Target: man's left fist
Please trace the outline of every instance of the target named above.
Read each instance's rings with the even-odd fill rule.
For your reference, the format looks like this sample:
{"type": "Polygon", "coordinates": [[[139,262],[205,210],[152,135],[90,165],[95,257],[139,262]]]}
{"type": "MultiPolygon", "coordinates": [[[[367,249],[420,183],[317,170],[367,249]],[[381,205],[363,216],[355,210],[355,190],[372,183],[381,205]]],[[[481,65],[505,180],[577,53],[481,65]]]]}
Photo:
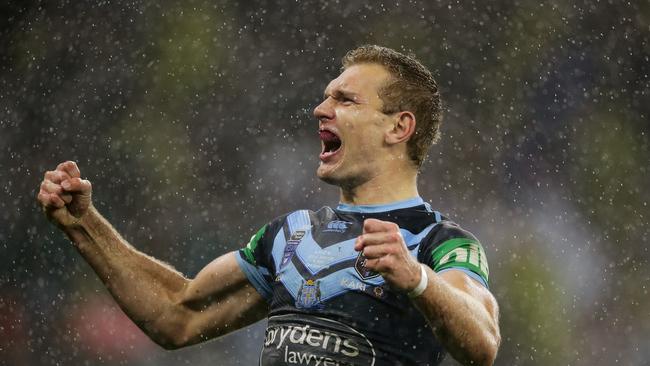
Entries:
{"type": "Polygon", "coordinates": [[[362,234],[358,237],[355,243],[355,250],[362,252],[366,259],[365,266],[370,270],[380,273],[385,280],[393,289],[404,292],[409,292],[417,286],[420,280],[421,274],[420,266],[416,259],[409,252],[397,224],[391,222],[374,219],[367,219],[364,221],[362,234]]]}

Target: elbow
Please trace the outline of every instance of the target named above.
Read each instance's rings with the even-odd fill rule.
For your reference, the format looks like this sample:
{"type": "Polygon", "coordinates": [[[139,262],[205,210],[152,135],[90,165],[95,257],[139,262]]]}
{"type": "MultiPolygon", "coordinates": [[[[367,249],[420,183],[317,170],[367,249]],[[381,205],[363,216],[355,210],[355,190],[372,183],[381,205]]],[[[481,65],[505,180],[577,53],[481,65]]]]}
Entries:
{"type": "Polygon", "coordinates": [[[496,359],[496,358],[498,350],[498,346],[494,346],[496,347],[491,347],[486,350],[482,361],[482,362],[478,364],[489,366],[493,366],[496,359]]]}
{"type": "Polygon", "coordinates": [[[497,334],[491,334],[481,339],[476,339],[477,342],[472,345],[466,344],[461,344],[460,348],[456,348],[454,353],[450,348],[450,353],[460,364],[470,366],[493,366],[497,356],[500,343],[500,336],[497,334]]]}
{"type": "Polygon", "coordinates": [[[461,346],[462,351],[455,354],[454,358],[462,364],[476,366],[476,365],[485,366],[490,366],[494,365],[497,355],[501,340],[498,330],[495,332],[484,332],[482,337],[475,338],[476,342],[472,345],[466,344],[461,346]]]}
{"type": "Polygon", "coordinates": [[[156,321],[141,327],[149,338],[155,343],[165,350],[175,350],[186,347],[194,343],[191,338],[188,331],[188,322],[185,317],[173,316],[168,315],[159,317],[156,321]]]}
{"type": "Polygon", "coordinates": [[[159,346],[168,351],[171,351],[179,349],[184,347],[188,345],[182,342],[169,341],[165,340],[166,341],[155,341],[159,346]]]}
{"type": "Polygon", "coordinates": [[[186,337],[182,331],[177,332],[168,332],[164,335],[160,334],[154,335],[149,333],[149,338],[158,345],[162,348],[169,351],[175,350],[186,347],[193,344],[188,337],[186,337]]]}
{"type": "Polygon", "coordinates": [[[173,342],[166,340],[160,340],[151,338],[156,344],[165,350],[170,351],[176,350],[184,347],[183,346],[183,345],[173,342]]]}
{"type": "Polygon", "coordinates": [[[500,336],[498,332],[489,335],[486,339],[484,344],[482,348],[482,352],[478,356],[476,362],[470,364],[477,365],[482,365],[489,366],[493,365],[496,359],[501,340],[500,336]]]}
{"type": "Polygon", "coordinates": [[[483,331],[482,343],[481,351],[478,355],[477,360],[472,364],[479,365],[485,365],[489,366],[493,365],[496,359],[501,342],[501,337],[497,318],[494,321],[489,323],[483,331]]]}

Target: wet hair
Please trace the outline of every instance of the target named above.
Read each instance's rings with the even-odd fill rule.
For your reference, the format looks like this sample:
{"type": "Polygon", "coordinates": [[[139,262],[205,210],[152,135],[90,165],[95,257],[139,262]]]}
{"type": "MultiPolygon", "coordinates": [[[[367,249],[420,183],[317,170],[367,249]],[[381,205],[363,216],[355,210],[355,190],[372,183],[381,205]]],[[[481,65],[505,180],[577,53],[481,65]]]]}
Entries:
{"type": "Polygon", "coordinates": [[[392,49],[375,45],[364,45],[348,52],[342,59],[342,71],[354,65],[368,63],[381,65],[387,69],[392,77],[379,91],[379,95],[383,103],[383,113],[389,114],[401,111],[411,111],[416,117],[416,127],[413,135],[407,142],[407,149],[408,155],[415,165],[419,169],[424,161],[430,146],[437,142],[440,136],[440,127],[442,120],[441,100],[437,84],[429,70],[412,55],[405,55],[392,49]]]}

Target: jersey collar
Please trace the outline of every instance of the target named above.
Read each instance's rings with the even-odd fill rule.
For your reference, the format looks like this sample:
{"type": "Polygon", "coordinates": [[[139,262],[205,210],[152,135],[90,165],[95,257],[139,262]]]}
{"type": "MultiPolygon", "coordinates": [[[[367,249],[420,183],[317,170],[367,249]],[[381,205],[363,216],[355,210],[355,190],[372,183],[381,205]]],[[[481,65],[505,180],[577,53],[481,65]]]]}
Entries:
{"type": "Polygon", "coordinates": [[[363,213],[372,213],[383,212],[406,208],[418,206],[425,204],[422,198],[418,196],[418,197],[386,204],[368,205],[350,205],[352,204],[338,203],[337,210],[341,211],[363,213]]]}

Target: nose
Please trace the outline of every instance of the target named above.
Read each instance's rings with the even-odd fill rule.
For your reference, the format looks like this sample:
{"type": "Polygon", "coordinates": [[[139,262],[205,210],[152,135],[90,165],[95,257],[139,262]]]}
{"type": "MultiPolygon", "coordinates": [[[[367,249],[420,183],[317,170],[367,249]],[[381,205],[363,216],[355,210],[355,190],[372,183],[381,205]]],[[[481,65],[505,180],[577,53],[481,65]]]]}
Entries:
{"type": "Polygon", "coordinates": [[[334,109],[331,102],[332,98],[328,97],[314,109],[313,114],[319,121],[330,120],[334,118],[335,114],[334,109]]]}

